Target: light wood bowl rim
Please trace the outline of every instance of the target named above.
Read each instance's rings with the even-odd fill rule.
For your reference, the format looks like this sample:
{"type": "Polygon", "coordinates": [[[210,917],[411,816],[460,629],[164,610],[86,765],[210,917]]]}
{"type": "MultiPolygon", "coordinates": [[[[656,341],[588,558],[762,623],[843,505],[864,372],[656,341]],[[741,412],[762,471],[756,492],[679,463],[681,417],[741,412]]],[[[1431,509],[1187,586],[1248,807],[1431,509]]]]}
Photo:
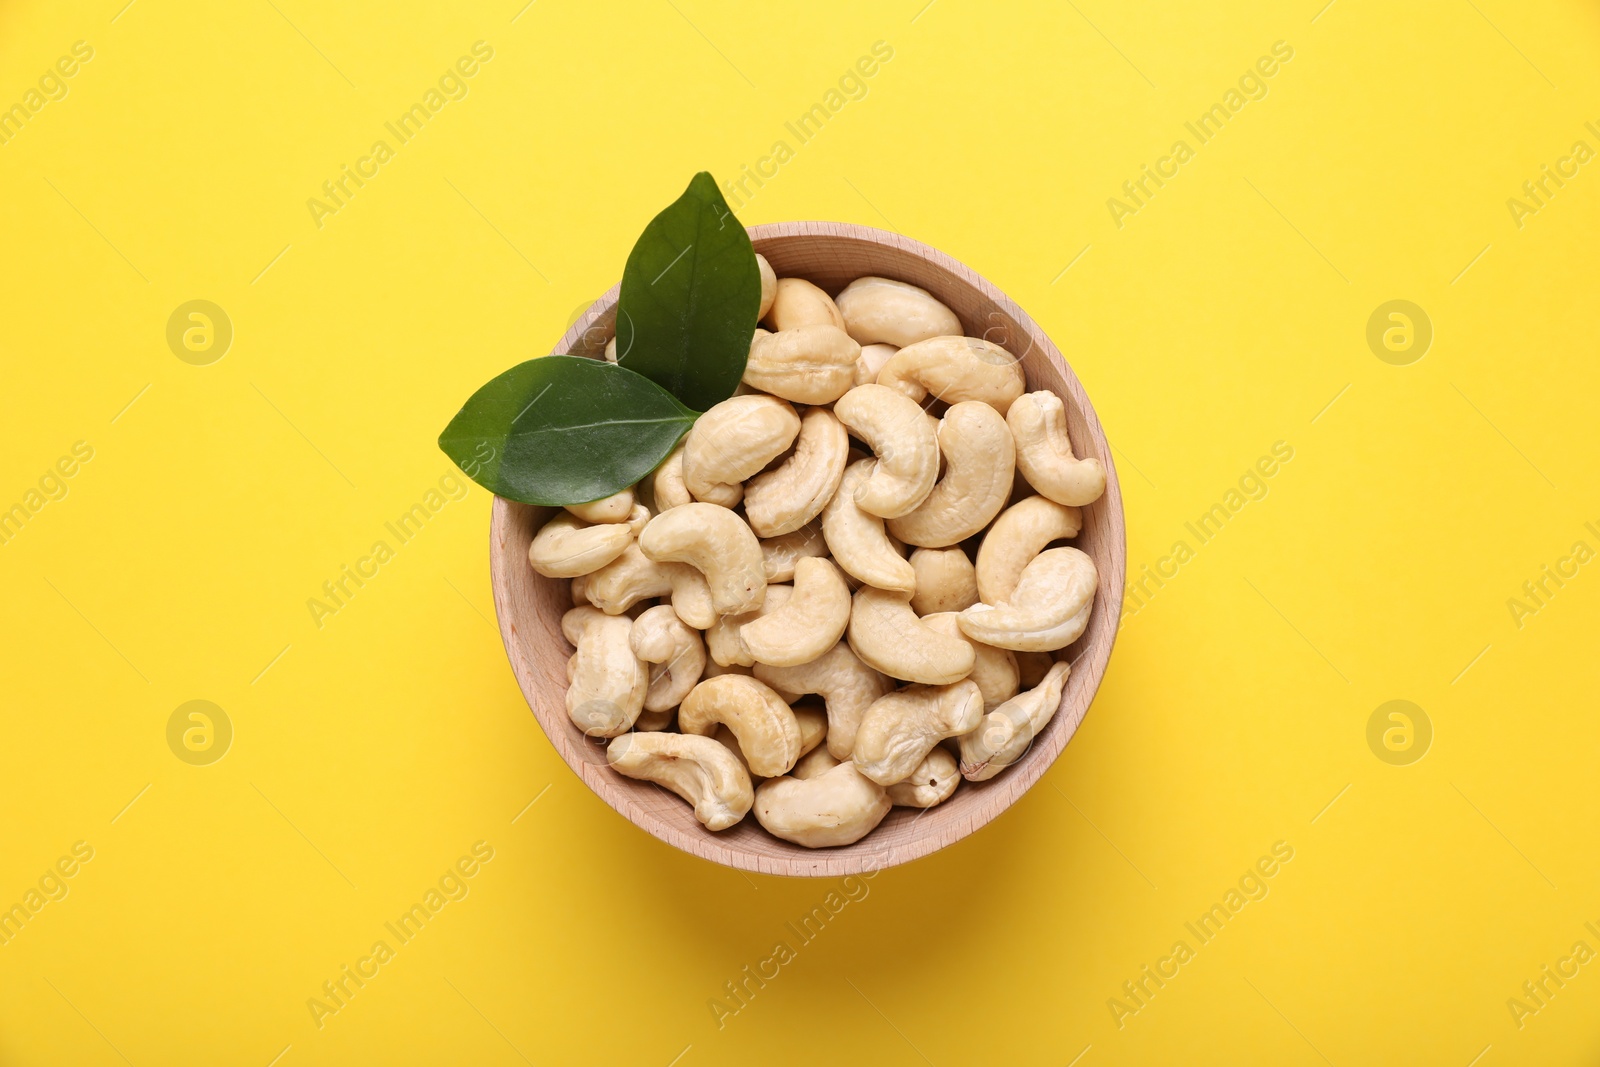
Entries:
{"type": "MultiPolygon", "coordinates": [[[[1026,368],[1034,359],[1048,360],[1065,383],[1068,402],[1077,406],[1087,424],[1088,442],[1073,441],[1079,453],[1100,456],[1107,474],[1106,493],[1096,505],[1106,507],[1111,567],[1102,566],[1095,612],[1103,615],[1097,635],[1075,660],[1061,709],[1022,760],[985,784],[978,808],[955,820],[938,818],[944,805],[917,815],[917,825],[928,822],[925,832],[909,841],[875,848],[872,833],[853,846],[813,850],[765,837],[786,855],[764,855],[736,845],[690,821],[691,826],[674,825],[639,801],[638,783],[582,758],[579,746],[587,743],[567,715],[562,692],[542,692],[516,632],[520,620],[511,593],[512,583],[533,574],[524,554],[526,545],[508,551],[515,504],[499,497],[494,498],[490,529],[491,579],[498,624],[511,666],[530,709],[561,758],[607,805],[651,835],[688,853],[740,870],[786,876],[835,877],[874,871],[918,859],[966,837],[998,817],[1041,778],[1075,734],[1101,682],[1116,636],[1126,572],[1126,541],[1120,489],[1109,443],[1082,385],[1044,331],[1023,310],[987,280],[948,255],[899,234],[854,224],[823,222],[785,222],[747,227],[758,251],[765,240],[802,237],[878,244],[924,260],[971,288],[1029,334],[1033,345],[1023,359],[1026,368]]],[[[620,288],[614,285],[575,321],[553,351],[578,352],[595,322],[611,312],[620,288]]]]}

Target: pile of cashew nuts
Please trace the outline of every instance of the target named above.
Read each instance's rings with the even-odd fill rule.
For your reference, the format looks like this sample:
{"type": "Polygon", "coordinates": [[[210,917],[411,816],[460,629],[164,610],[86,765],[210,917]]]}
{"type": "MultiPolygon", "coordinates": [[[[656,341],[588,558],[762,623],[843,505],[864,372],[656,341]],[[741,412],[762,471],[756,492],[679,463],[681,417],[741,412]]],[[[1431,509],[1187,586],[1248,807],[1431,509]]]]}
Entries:
{"type": "Polygon", "coordinates": [[[709,831],[731,828],[749,812],[776,837],[807,847],[850,845],[872,831],[895,805],[928,809],[950,798],[960,782],[987,780],[1020,759],[1057,711],[1070,667],[1052,657],[1084,633],[1098,583],[1091,557],[1074,547],[1048,547],[1080,533],[1083,507],[1105,491],[1101,462],[1073,455],[1061,399],[1051,391],[1027,392],[1018,359],[989,341],[964,336],[957,315],[922,288],[879,277],[860,277],[834,297],[800,277],[779,279],[760,256],[761,317],[739,393],[701,415],[676,451],[636,487],[557,513],[533,538],[528,557],[539,575],[573,580],[562,632],[577,650],[568,663],[567,712],[588,736],[609,739],[608,763],[621,774],[654,782],[682,797],[709,831]]]}

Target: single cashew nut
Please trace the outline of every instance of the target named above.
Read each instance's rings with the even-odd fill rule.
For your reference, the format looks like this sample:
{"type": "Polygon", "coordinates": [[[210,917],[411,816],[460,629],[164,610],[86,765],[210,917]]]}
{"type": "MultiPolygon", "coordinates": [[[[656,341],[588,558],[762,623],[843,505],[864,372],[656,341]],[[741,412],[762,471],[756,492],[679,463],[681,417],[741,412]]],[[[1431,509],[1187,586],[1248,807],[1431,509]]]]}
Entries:
{"type": "Polygon", "coordinates": [[[768,395],[734,396],[713,406],[696,420],[685,439],[683,469],[686,487],[697,500],[718,503],[741,490],[738,484],[751,477],[790,447],[800,429],[800,419],[789,403],[768,395]]]}
{"type": "Polygon", "coordinates": [[[570,514],[558,513],[541,528],[530,544],[528,552],[529,561],[535,571],[546,577],[575,577],[595,572],[618,558],[633,541],[633,534],[627,525],[618,523],[590,524],[570,514]]]}
{"type": "Polygon", "coordinates": [[[731,753],[711,738],[682,734],[658,733],[629,733],[612,740],[606,752],[611,767],[626,776],[659,783],[693,805],[696,818],[710,830],[720,831],[738,823],[754,804],[754,790],[747,771],[731,753]]]}
{"type": "Polygon", "coordinates": [[[703,680],[692,690],[679,706],[679,728],[686,734],[711,735],[719,723],[727,726],[735,736],[752,774],[768,777],[785,774],[801,755],[802,736],[794,711],[770,687],[754,678],[731,674],[703,680]]]}
{"type": "Polygon", "coordinates": [[[886,386],[871,384],[854,387],[836,402],[833,414],[857,437],[863,440],[877,457],[869,478],[855,490],[856,503],[862,510],[887,519],[910,513],[930,494],[938,475],[939,451],[935,434],[936,423],[912,400],[886,386]]]}
{"type": "Polygon", "coordinates": [[[919,404],[930,391],[937,399],[951,404],[968,400],[982,401],[994,407],[1003,415],[1024,390],[1024,376],[1019,360],[1006,350],[985,340],[959,336],[941,336],[901,348],[880,370],[878,384],[898,390],[919,404]]]}
{"type": "Polygon", "coordinates": [[[799,529],[818,516],[837,491],[845,469],[849,449],[847,432],[828,409],[814,406],[804,413],[794,452],[777,468],[753,477],[745,486],[744,501],[746,518],[754,532],[761,538],[776,537],[799,529]]]}
{"type": "MultiPolygon", "coordinates": [[[[801,706],[793,709],[801,734],[801,757],[796,766],[808,759],[807,754],[815,751],[826,751],[818,748],[826,735],[826,714],[821,708],[801,706]]],[[[748,763],[736,737],[726,725],[718,724],[712,737],[730,751],[748,771],[748,763]]]]}
{"type": "Polygon", "coordinates": [[[854,843],[872,831],[890,811],[891,805],[885,790],[859,773],[854,764],[843,763],[807,780],[784,776],[764,783],[756,790],[755,813],[760,824],[775,837],[810,848],[834,847],[854,843]]]}
{"type": "Polygon", "coordinates": [[[680,444],[659,466],[651,477],[652,492],[658,512],[692,502],[693,498],[684,482],[684,449],[680,444]]]}
{"type": "Polygon", "coordinates": [[[791,701],[791,708],[798,724],[801,736],[801,759],[812,752],[820,749],[826,737],[828,723],[825,707],[813,703],[795,704],[791,701]]]}
{"type": "Polygon", "coordinates": [[[984,699],[985,710],[992,710],[1016,695],[1020,688],[1019,669],[1014,652],[971,639],[960,629],[958,612],[944,612],[924,616],[921,622],[942,634],[967,640],[974,650],[974,666],[968,677],[979,687],[984,699]]]}
{"type": "Polygon", "coordinates": [[[712,659],[716,664],[726,667],[749,667],[756,662],[754,654],[742,639],[742,631],[745,624],[753,622],[784,607],[793,592],[793,586],[779,584],[769,585],[761,607],[751,611],[720,616],[705,632],[705,640],[712,659]]]}
{"type": "Polygon", "coordinates": [[[1103,494],[1105,487],[1105,470],[1099,459],[1091,457],[1080,460],[1073,454],[1068,434],[1063,400],[1052,391],[1037,391],[1026,394],[1011,406],[1006,415],[1006,420],[1015,442],[1017,466],[1032,487],[1040,494],[1062,505],[1081,506],[1091,503],[1103,494]]]}
{"type": "Polygon", "coordinates": [[[767,315],[761,317],[779,332],[810,324],[828,324],[844,330],[844,321],[834,301],[822,290],[810,282],[799,278],[781,278],[776,281],[774,298],[767,315]]]}
{"type": "MultiPolygon", "coordinates": [[[[707,663],[702,679],[731,674],[735,674],[746,677],[753,677],[752,667],[747,665],[721,665],[712,660],[707,663]]],[[[769,686],[787,703],[792,705],[801,698],[801,694],[769,686]]]]}
{"type": "Polygon", "coordinates": [[[976,727],[983,715],[982,697],[975,683],[965,680],[942,686],[914,685],[886,695],[870,706],[857,731],[852,759],[860,772],[884,787],[907,779],[942,739],[966,734],[976,727]]]}
{"type": "Polygon", "coordinates": [[[856,360],[853,385],[860,385],[876,383],[878,375],[885,364],[898,350],[897,346],[886,344],[867,344],[861,346],[861,353],[856,360]]]}
{"type": "Polygon", "coordinates": [[[851,616],[851,595],[839,570],[832,562],[817,557],[798,560],[792,594],[780,608],[739,627],[739,638],[755,661],[785,667],[811,662],[834,646],[844,633],[851,616]]]}
{"type": "Polygon", "coordinates": [[[564,509],[588,523],[622,523],[628,521],[635,505],[635,495],[631,486],[609,496],[588,503],[567,505],[564,509]]]}
{"type": "Polygon", "coordinates": [[[832,403],[852,387],[860,346],[840,328],[830,324],[812,324],[800,326],[774,333],[759,329],[755,330],[742,380],[744,384],[785,399],[807,404],[832,403]]]}
{"type": "Polygon", "coordinates": [[[979,547],[975,569],[980,598],[985,604],[996,605],[1004,604],[1015,588],[1025,567],[1052,541],[1075,537],[1082,528],[1082,514],[1079,508],[1062,505],[1041,496],[1030,496],[1001,512],[979,547]]]}
{"type": "Polygon", "coordinates": [[[675,723],[676,717],[676,706],[665,711],[655,712],[647,710],[642,712],[634,724],[634,731],[639,732],[657,732],[669,730],[675,723]]]}
{"type": "Polygon", "coordinates": [[[975,666],[975,654],[972,644],[963,638],[949,636],[925,624],[911,609],[907,596],[867,586],[854,593],[848,632],[850,647],[865,664],[894,678],[932,685],[953,683],[967,676],[975,666]]]}
{"type": "Polygon", "coordinates": [[[758,252],[756,258],[760,280],[760,301],[758,313],[758,321],[766,317],[775,299],[777,278],[774,271],[767,259],[758,252]]]}
{"type": "Polygon", "coordinates": [[[1062,691],[1071,670],[1066,663],[1056,663],[1039,685],[1007,701],[987,714],[974,730],[960,738],[960,774],[970,781],[982,781],[991,778],[1020,759],[1059,709],[1062,691]]]}
{"type": "Polygon", "coordinates": [[[958,543],[980,532],[1005,506],[1011,493],[1015,463],[1014,444],[1006,421],[988,403],[963,400],[950,406],[938,424],[938,445],[945,458],[945,474],[913,512],[888,520],[887,529],[903,542],[923,547],[940,548],[958,543]]]}
{"type": "Polygon", "coordinates": [[[869,478],[877,461],[864,458],[851,464],[846,469],[838,489],[823,511],[822,530],[827,547],[840,567],[857,580],[870,586],[910,594],[916,587],[916,573],[885,532],[884,519],[861,510],[856,500],[856,492],[869,478]]]}
{"type": "Polygon", "coordinates": [[[650,682],[643,705],[647,712],[662,713],[677,707],[699,680],[706,663],[705,645],[699,632],[683,623],[671,606],[657,605],[646,610],[634,620],[630,641],[633,652],[642,661],[650,665],[650,682]]]}
{"type": "Polygon", "coordinates": [[[744,520],[726,508],[698,502],[670,509],[652,519],[639,537],[638,548],[651,561],[686,563],[703,573],[709,585],[714,608],[720,615],[753,610],[762,604],[766,589],[761,551],[757,539],[744,520]]]}
{"type": "Polygon", "coordinates": [[[886,788],[892,805],[920,808],[932,808],[952,795],[961,779],[958,762],[955,756],[942,746],[935,746],[911,774],[904,780],[886,788]]]}
{"type": "Polygon", "coordinates": [[[959,611],[979,601],[974,566],[963,549],[958,546],[947,548],[919,548],[912,552],[910,561],[915,577],[915,593],[909,603],[918,615],[925,616],[936,613],[959,611]]]}
{"type": "Polygon", "coordinates": [[[633,623],[631,619],[609,616],[591,607],[575,607],[562,616],[562,633],[577,650],[568,663],[569,686],[564,699],[570,719],[588,736],[614,737],[630,729],[642,710],[649,679],[647,668],[632,651],[630,636],[633,623]]]}
{"type": "Polygon", "coordinates": [[[882,342],[902,347],[935,337],[962,334],[962,326],[956,315],[927,291],[914,285],[881,277],[867,276],[855,280],[841,291],[835,301],[850,336],[863,345],[882,342]]]}
{"type": "Polygon", "coordinates": [[[838,760],[850,759],[860,719],[870,705],[893,688],[891,681],[859,660],[843,642],[809,663],[792,667],[778,667],[758,662],[754,667],[754,676],[778,692],[813,693],[824,697],[828,723],[826,739],[828,749],[838,760]]]}
{"type": "Polygon", "coordinates": [[[671,594],[673,610],[688,625],[702,629],[711,626],[717,618],[709,585],[701,572],[683,563],[657,563],[644,555],[637,543],[630,543],[614,561],[589,575],[574,580],[574,598],[582,595],[586,601],[610,615],[621,615],[642,600],[671,594]]]}
{"type": "Polygon", "coordinates": [[[760,540],[766,579],[769,584],[790,581],[793,577],[798,560],[802,558],[824,556],[829,551],[819,522],[813,521],[792,532],[760,540]]]}
{"type": "Polygon", "coordinates": [[[817,776],[840,765],[842,761],[836,758],[824,747],[819,747],[801,757],[790,772],[790,777],[801,780],[806,780],[817,776]]]}
{"type": "Polygon", "coordinates": [[[1030,689],[1038,685],[1055,664],[1054,658],[1047,652],[1035,652],[1020,651],[1014,652],[1019,668],[1020,688],[1030,689]]]}
{"type": "Polygon", "coordinates": [[[1008,602],[996,607],[984,602],[964,610],[959,617],[959,625],[968,638],[1000,647],[1021,651],[1051,651],[1065,647],[1077,639],[1087,627],[1097,585],[1097,573],[1092,559],[1074,547],[1043,551],[1024,569],[1022,577],[1008,602]]]}

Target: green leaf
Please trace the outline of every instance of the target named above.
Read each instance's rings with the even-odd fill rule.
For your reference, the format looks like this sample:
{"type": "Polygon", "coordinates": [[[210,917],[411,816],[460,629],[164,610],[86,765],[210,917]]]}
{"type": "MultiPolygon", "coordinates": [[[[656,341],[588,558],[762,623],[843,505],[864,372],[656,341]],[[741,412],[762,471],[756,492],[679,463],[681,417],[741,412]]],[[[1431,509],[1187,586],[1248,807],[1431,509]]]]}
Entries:
{"type": "Polygon", "coordinates": [[[617,319],[619,363],[655,381],[692,408],[703,411],[732,395],[743,374],[759,310],[760,278],[752,244],[708,172],[696,173],[684,194],[650,222],[630,253],[621,282],[617,319]]]}
{"type": "Polygon", "coordinates": [[[473,394],[439,437],[439,447],[474,481],[498,495],[528,504],[559,505],[582,503],[606,497],[639,481],[666,457],[698,416],[654,382],[628,369],[598,360],[567,355],[552,355],[525,362],[497,376],[473,394]]]}

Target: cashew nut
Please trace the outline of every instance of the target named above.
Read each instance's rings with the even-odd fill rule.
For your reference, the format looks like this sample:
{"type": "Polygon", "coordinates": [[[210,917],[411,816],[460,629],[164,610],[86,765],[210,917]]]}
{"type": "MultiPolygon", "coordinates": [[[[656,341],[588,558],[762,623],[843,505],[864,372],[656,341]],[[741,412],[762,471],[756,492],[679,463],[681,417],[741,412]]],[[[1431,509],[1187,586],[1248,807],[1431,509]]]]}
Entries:
{"type": "Polygon", "coordinates": [[[783,331],[810,324],[828,324],[844,330],[844,321],[834,301],[822,290],[810,282],[800,278],[780,278],[776,281],[774,299],[764,320],[770,323],[774,331],[783,331]]]}
{"type": "Polygon", "coordinates": [[[837,491],[845,469],[848,452],[848,433],[827,408],[812,407],[803,414],[794,452],[777,468],[753,477],[745,486],[744,502],[747,521],[758,537],[767,538],[779,536],[799,529],[818,516],[837,491]]]}
{"type": "Polygon", "coordinates": [[[912,552],[910,561],[915,577],[915,593],[910,602],[914,611],[921,616],[942,612],[959,611],[979,601],[974,567],[962,548],[956,546],[948,548],[919,548],[912,552]]]}
{"type": "Polygon", "coordinates": [[[961,778],[956,757],[943,747],[936,745],[910,775],[906,779],[886,788],[892,805],[920,808],[932,808],[953,794],[961,778]]]}
{"type": "Polygon", "coordinates": [[[790,777],[801,780],[806,780],[820,775],[840,765],[842,761],[836,758],[824,747],[819,747],[801,757],[790,772],[790,777]]]}
{"type": "Polygon", "coordinates": [[[930,493],[938,476],[939,454],[934,423],[912,398],[880,384],[856,386],[838,400],[833,411],[838,420],[870,447],[877,457],[869,478],[855,490],[856,504],[864,511],[887,519],[911,513],[930,493]]]}
{"type": "Polygon", "coordinates": [[[1065,663],[1056,663],[1039,685],[1007,701],[987,714],[974,730],[960,738],[960,774],[970,781],[982,781],[991,778],[1021,758],[1059,709],[1062,691],[1071,669],[1065,663]]]}
{"type": "Polygon", "coordinates": [[[983,716],[982,695],[975,683],[965,680],[942,686],[914,685],[881,697],[867,711],[857,732],[852,759],[860,772],[885,787],[908,778],[942,739],[966,734],[975,728],[983,716]]]}
{"type": "Polygon", "coordinates": [[[884,520],[861,509],[856,500],[856,492],[869,478],[877,461],[864,458],[851,464],[846,469],[838,489],[823,511],[822,530],[827,547],[840,567],[857,580],[871,586],[910,594],[916,587],[915,571],[890,540],[884,528],[884,520]]]}
{"type": "Polygon", "coordinates": [[[760,540],[766,579],[770,583],[791,581],[799,558],[825,556],[828,551],[820,523],[813,521],[793,532],[760,540]]]}
{"type": "Polygon", "coordinates": [[[705,640],[712,659],[718,665],[726,667],[738,666],[749,667],[756,661],[754,654],[742,639],[743,626],[782,608],[793,593],[792,585],[769,585],[762,606],[751,611],[720,616],[706,631],[705,640]]]}
{"type": "MultiPolygon", "coordinates": [[[[827,734],[827,713],[819,707],[808,707],[801,705],[794,708],[795,722],[800,728],[800,757],[795,762],[795,768],[805,763],[813,752],[820,752],[827,758],[827,749],[818,749],[827,734]]],[[[739,748],[739,740],[727,726],[717,725],[717,732],[711,735],[723,744],[729,752],[733,752],[746,769],[750,769],[750,763],[744,757],[744,749],[739,748]]],[[[794,774],[794,769],[790,769],[790,774],[794,774]]]]}
{"type": "Polygon", "coordinates": [[[633,652],[630,641],[633,620],[607,615],[591,607],[575,607],[562,615],[562,633],[577,650],[568,663],[569,684],[564,701],[572,721],[589,736],[614,737],[629,730],[641,712],[649,680],[648,670],[633,652]]]}
{"type": "Polygon", "coordinates": [[[1005,420],[988,403],[963,401],[951,405],[939,422],[938,445],[945,458],[945,473],[927,496],[912,512],[888,520],[887,527],[898,539],[917,546],[939,548],[955,544],[981,531],[1005,507],[1011,492],[1016,460],[1012,436],[1005,420]]]}
{"type": "Polygon", "coordinates": [[[1105,490],[1105,472],[1100,460],[1090,457],[1080,460],[1074,456],[1068,434],[1063,401],[1055,392],[1037,391],[1026,394],[1011,406],[1005,418],[1015,442],[1017,467],[1037,492],[1063,505],[1083,506],[1099,498],[1105,490]]]}
{"type": "Polygon", "coordinates": [[[825,707],[814,703],[796,704],[790,701],[801,735],[801,758],[814,751],[820,750],[826,737],[828,723],[825,707]]]}
{"type": "Polygon", "coordinates": [[[1087,627],[1098,579],[1092,558],[1075,548],[1061,548],[1044,551],[1028,564],[1008,602],[997,606],[982,602],[961,612],[958,625],[972,640],[1020,651],[1051,651],[1071,645],[1087,627]]]}
{"type": "Polygon", "coordinates": [[[739,822],[754,803],[753,786],[745,769],[728,750],[709,737],[664,733],[629,733],[616,738],[607,748],[607,760],[614,769],[629,777],[657,782],[693,805],[696,818],[710,830],[723,830],[739,822]]]}
{"type": "Polygon", "coordinates": [[[956,315],[927,291],[914,285],[874,276],[855,279],[834,299],[850,336],[862,344],[884,342],[902,347],[935,337],[962,334],[962,326],[956,315]]]}
{"type": "MultiPolygon", "coordinates": [[[[735,674],[745,677],[753,677],[752,667],[748,665],[721,665],[712,660],[708,660],[701,680],[731,674],[735,674]]],[[[801,694],[784,690],[769,685],[785,702],[792,705],[801,698],[801,694]]]]}
{"type": "Polygon", "coordinates": [[[1032,652],[1020,651],[1014,653],[1019,669],[1020,688],[1027,689],[1037,686],[1056,662],[1049,652],[1032,652]]]}
{"type": "Polygon", "coordinates": [[[713,605],[718,614],[738,613],[760,607],[766,590],[761,550],[757,539],[744,520],[728,509],[711,504],[696,502],[667,510],[651,520],[638,539],[638,547],[646,557],[657,562],[672,561],[686,563],[703,573],[710,587],[713,605]]]}
{"type": "Polygon", "coordinates": [[[872,831],[890,811],[891,805],[885,790],[859,773],[853,763],[842,763],[836,767],[804,780],[785,776],[763,783],[756,791],[755,810],[757,819],[764,828],[781,839],[810,848],[834,847],[854,843],[872,831]]]}
{"type": "Polygon", "coordinates": [[[812,661],[835,645],[843,634],[851,616],[851,595],[838,568],[827,559],[805,558],[797,562],[792,594],[780,608],[741,626],[739,632],[740,641],[755,661],[780,666],[795,666],[812,661]]]}
{"type": "Polygon", "coordinates": [[[960,629],[958,612],[943,612],[924,616],[921,621],[939,633],[967,640],[974,650],[974,666],[968,677],[977,684],[983,696],[985,709],[989,711],[1015,696],[1020,688],[1019,670],[1015,655],[1012,651],[971,639],[960,629]]]}
{"type": "Polygon", "coordinates": [[[546,577],[576,577],[597,571],[619,557],[633,542],[633,534],[626,524],[616,523],[591,524],[571,514],[558,513],[539,530],[530,545],[528,552],[530,563],[535,571],[546,577]]]}
{"type": "Polygon", "coordinates": [[[896,346],[885,344],[868,344],[861,346],[861,353],[856,360],[853,384],[859,385],[876,383],[877,377],[885,363],[899,350],[896,346]]]}
{"type": "Polygon", "coordinates": [[[729,496],[741,495],[740,484],[789,448],[799,431],[800,421],[791,404],[768,395],[734,396],[713,406],[696,420],[685,439],[683,469],[686,487],[697,500],[720,503],[729,496]]]}
{"type": "Polygon", "coordinates": [[[688,625],[698,628],[710,627],[718,619],[709,586],[701,571],[682,563],[658,563],[645,556],[637,543],[630,543],[614,561],[597,571],[574,581],[573,595],[575,599],[581,594],[589,602],[609,615],[620,615],[642,600],[670,594],[674,611],[688,625]]]}
{"type": "Polygon", "coordinates": [[[877,383],[898,390],[919,404],[930,391],[936,398],[948,403],[973,400],[989,403],[1003,415],[1025,389],[1023,373],[1018,359],[1006,350],[983,339],[959,336],[940,336],[901,348],[884,366],[877,383]]]}
{"type": "Polygon", "coordinates": [[[653,713],[664,713],[677,706],[700,679],[706,660],[705,646],[699,632],[683,623],[670,605],[659,605],[648,609],[634,620],[630,641],[633,652],[642,661],[650,665],[650,683],[644,702],[645,711],[653,713]]]}
{"type": "Polygon", "coordinates": [[[622,523],[628,521],[635,504],[635,496],[632,487],[621,490],[614,494],[588,503],[567,505],[565,510],[587,522],[594,523],[622,523]]]}
{"type": "Polygon", "coordinates": [[[815,660],[799,666],[782,668],[758,662],[754,667],[754,676],[779,692],[812,693],[822,696],[826,704],[828,727],[826,739],[828,749],[837,759],[850,759],[860,719],[870,705],[893,688],[891,681],[859,660],[846,644],[841,642],[815,660]]]}
{"type": "Polygon", "coordinates": [[[810,324],[791,328],[774,333],[759,329],[754,334],[742,380],[744,384],[785,399],[808,404],[832,403],[853,386],[860,346],[841,329],[831,324],[810,324]]]}
{"type": "Polygon", "coordinates": [[[679,706],[679,728],[686,734],[712,735],[719,723],[727,726],[735,736],[752,774],[768,777],[784,774],[792,767],[801,753],[802,739],[799,724],[793,711],[770,687],[754,678],[737,675],[724,675],[700,681],[679,706]]]}
{"type": "Polygon", "coordinates": [[[961,637],[951,637],[926,624],[914,614],[905,595],[868,587],[854,593],[848,631],[850,647],[865,664],[894,678],[932,685],[953,683],[967,676],[975,667],[975,654],[972,644],[961,637]]]}
{"type": "Polygon", "coordinates": [[[660,465],[651,477],[652,492],[658,513],[691,502],[693,498],[684,482],[684,447],[680,444],[660,465]]]}
{"type": "Polygon", "coordinates": [[[758,313],[758,321],[766,317],[775,299],[777,278],[774,271],[767,259],[758,252],[756,258],[760,280],[760,301],[758,313]]]}
{"type": "Polygon", "coordinates": [[[976,560],[976,577],[980,598],[985,604],[996,605],[1004,603],[1015,588],[1024,568],[1052,541],[1075,537],[1081,530],[1082,514],[1079,508],[1062,505],[1041,496],[1030,496],[1003,511],[983,539],[976,560]]]}
{"type": "Polygon", "coordinates": [[[634,731],[639,732],[656,732],[669,730],[675,723],[676,717],[676,707],[664,711],[654,712],[647,710],[642,712],[634,724],[634,731]]]}

